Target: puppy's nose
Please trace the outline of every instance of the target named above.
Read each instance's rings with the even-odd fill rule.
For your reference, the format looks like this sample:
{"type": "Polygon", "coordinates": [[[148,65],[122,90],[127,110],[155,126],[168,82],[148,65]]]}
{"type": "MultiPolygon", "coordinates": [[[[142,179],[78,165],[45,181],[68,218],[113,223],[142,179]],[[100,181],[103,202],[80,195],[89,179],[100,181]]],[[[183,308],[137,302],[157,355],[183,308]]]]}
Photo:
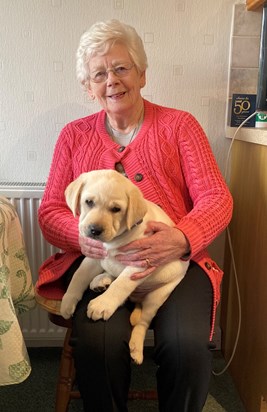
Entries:
{"type": "Polygon", "coordinates": [[[101,226],[92,224],[88,226],[88,236],[92,238],[96,238],[100,236],[103,231],[103,228],[101,226]]]}

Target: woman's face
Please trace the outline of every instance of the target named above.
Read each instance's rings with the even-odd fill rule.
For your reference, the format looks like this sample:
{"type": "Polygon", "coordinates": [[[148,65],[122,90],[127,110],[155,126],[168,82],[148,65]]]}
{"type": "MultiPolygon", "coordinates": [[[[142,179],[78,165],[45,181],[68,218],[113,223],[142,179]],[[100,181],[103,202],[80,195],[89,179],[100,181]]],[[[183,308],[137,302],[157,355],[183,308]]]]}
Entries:
{"type": "MultiPolygon", "coordinates": [[[[145,72],[139,73],[136,67],[134,65],[124,77],[118,77],[113,71],[108,71],[108,75],[107,80],[101,83],[96,83],[91,80],[88,91],[91,98],[96,98],[102,107],[110,116],[115,115],[125,114],[135,108],[137,109],[142,102],[142,98],[140,92],[141,88],[145,86],[145,72]]],[[[115,67],[133,64],[127,49],[123,44],[115,44],[105,55],[97,54],[92,57],[89,62],[89,71],[91,75],[97,72],[104,72],[115,67]]]]}

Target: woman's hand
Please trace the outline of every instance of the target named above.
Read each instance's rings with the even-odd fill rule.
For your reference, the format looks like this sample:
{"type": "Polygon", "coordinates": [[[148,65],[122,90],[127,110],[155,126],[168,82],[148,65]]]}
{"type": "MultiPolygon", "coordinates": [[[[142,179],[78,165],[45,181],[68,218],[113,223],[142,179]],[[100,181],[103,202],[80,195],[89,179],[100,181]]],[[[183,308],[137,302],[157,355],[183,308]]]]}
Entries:
{"type": "Polygon", "coordinates": [[[151,221],[147,225],[145,233],[148,234],[148,237],[134,241],[126,245],[119,248],[119,250],[123,254],[117,254],[116,259],[123,264],[127,266],[134,266],[146,268],[143,272],[135,273],[131,276],[131,279],[141,279],[151,274],[156,267],[182,257],[190,251],[190,246],[188,241],[184,234],[178,229],[167,225],[163,223],[151,221]]]}
{"type": "Polygon", "coordinates": [[[106,249],[104,249],[103,244],[102,242],[86,237],[79,236],[79,242],[82,254],[87,257],[93,258],[96,259],[102,259],[106,257],[107,253],[106,249]]]}

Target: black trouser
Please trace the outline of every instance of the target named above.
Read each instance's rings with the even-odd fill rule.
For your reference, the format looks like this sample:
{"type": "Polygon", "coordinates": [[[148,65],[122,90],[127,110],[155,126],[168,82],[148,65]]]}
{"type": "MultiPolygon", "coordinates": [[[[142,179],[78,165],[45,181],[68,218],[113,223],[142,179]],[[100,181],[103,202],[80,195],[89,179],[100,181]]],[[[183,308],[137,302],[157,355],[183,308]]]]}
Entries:
{"type": "MultiPolygon", "coordinates": [[[[157,386],[159,401],[159,409],[163,412],[197,412],[201,411],[205,403],[208,392],[211,372],[211,362],[212,358],[209,341],[212,307],[212,286],[207,276],[199,266],[191,262],[187,274],[158,312],[152,323],[155,339],[155,346],[154,359],[158,366],[157,375],[157,386]]],[[[124,306],[119,308],[109,321],[93,321],[87,318],[86,311],[89,300],[98,295],[89,289],[78,304],[73,320],[73,328],[72,343],[74,347],[74,355],[78,386],[82,396],[85,412],[127,412],[127,394],[130,386],[131,362],[128,345],[131,332],[129,317],[133,307],[132,303],[128,301],[124,306]]]]}

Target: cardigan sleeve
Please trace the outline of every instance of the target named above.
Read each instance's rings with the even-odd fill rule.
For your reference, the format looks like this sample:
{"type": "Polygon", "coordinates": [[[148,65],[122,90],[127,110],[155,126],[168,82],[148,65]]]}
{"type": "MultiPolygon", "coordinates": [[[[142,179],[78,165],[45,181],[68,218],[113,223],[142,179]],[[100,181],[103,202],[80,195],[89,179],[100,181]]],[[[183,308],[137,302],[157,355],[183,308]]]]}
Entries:
{"type": "Polygon", "coordinates": [[[188,113],[184,120],[180,125],[179,136],[179,148],[181,164],[184,176],[193,204],[192,210],[182,218],[177,226],[185,235],[188,239],[190,244],[192,257],[205,248],[225,229],[231,220],[233,204],[232,197],[217,164],[204,131],[194,117],[188,113]]]}
{"type": "Polygon", "coordinates": [[[80,247],[78,241],[78,218],[74,218],[72,213],[66,204],[64,192],[69,183],[73,180],[72,160],[71,141],[67,125],[61,132],[55,147],[49,175],[42,201],[38,211],[38,218],[40,227],[44,236],[48,242],[65,251],[72,252],[80,251],[80,247]]]}

